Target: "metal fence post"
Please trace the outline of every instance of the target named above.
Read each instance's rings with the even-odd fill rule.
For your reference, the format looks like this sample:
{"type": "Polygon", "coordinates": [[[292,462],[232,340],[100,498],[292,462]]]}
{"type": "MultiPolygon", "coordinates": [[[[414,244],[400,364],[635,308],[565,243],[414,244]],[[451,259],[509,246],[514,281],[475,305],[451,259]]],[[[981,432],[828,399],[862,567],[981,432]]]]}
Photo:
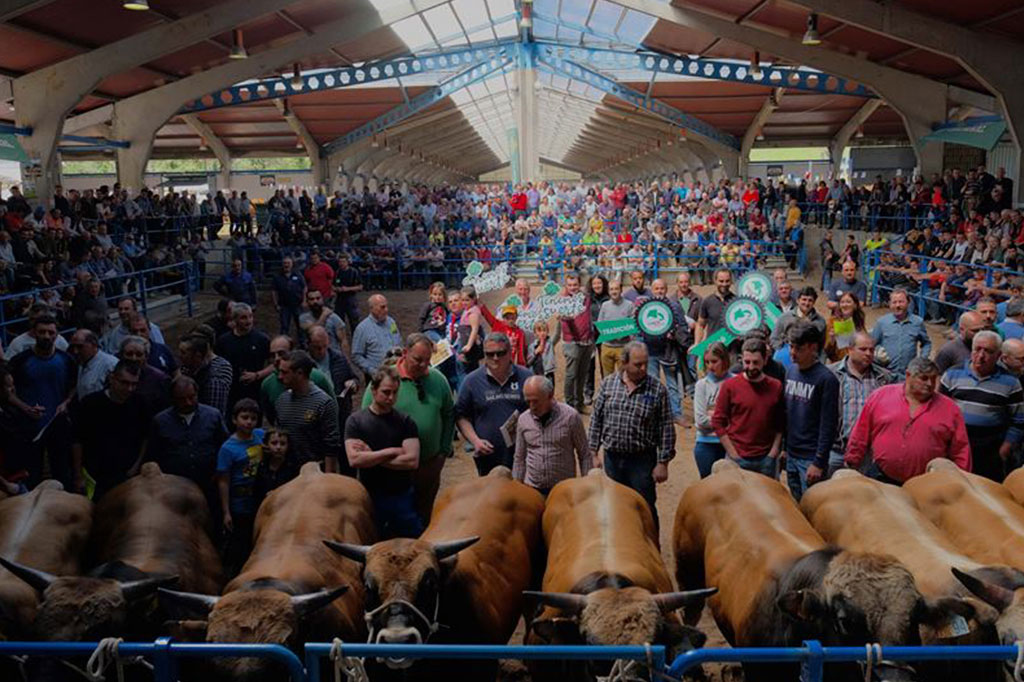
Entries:
{"type": "Polygon", "coordinates": [[[147,289],[145,279],[145,272],[140,272],[138,275],[138,287],[140,304],[144,316],[148,317],[147,289]]]}
{"type": "Polygon", "coordinates": [[[172,639],[169,637],[160,637],[154,643],[153,663],[154,667],[154,682],[176,682],[178,677],[176,662],[171,653],[171,645],[172,639]]]}
{"type": "Polygon", "coordinates": [[[193,300],[194,274],[193,270],[196,269],[193,262],[185,261],[184,263],[185,277],[185,294],[188,317],[192,317],[194,312],[193,307],[193,300]]]}
{"type": "Polygon", "coordinates": [[[824,654],[822,645],[817,641],[804,641],[803,644],[807,651],[807,658],[802,661],[801,666],[800,682],[822,682],[824,675],[824,654]]]}

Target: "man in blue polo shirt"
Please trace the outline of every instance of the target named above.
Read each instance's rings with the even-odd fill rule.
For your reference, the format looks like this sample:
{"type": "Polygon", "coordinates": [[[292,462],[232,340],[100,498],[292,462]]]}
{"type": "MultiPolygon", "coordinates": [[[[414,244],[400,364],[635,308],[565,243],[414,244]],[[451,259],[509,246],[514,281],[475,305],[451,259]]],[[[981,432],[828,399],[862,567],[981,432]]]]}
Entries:
{"type": "Polygon", "coordinates": [[[527,368],[512,364],[510,339],[504,334],[492,332],[484,340],[485,364],[468,374],[460,386],[455,406],[457,425],[464,438],[473,446],[475,462],[479,474],[483,476],[500,464],[512,468],[515,442],[515,427],[519,415],[527,409],[522,387],[532,374],[527,368]]]}

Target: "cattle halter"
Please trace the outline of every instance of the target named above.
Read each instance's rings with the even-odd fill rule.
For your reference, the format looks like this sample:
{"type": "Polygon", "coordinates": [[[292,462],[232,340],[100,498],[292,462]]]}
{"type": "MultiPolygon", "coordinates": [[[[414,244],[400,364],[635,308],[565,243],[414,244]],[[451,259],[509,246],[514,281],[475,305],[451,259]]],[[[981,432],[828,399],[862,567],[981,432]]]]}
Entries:
{"type": "MultiPolygon", "coordinates": [[[[424,627],[427,633],[426,637],[427,641],[441,626],[437,621],[439,610],[440,594],[435,595],[434,614],[432,619],[428,619],[426,615],[411,602],[404,600],[393,600],[383,604],[364,615],[369,631],[367,643],[372,644],[379,644],[384,632],[375,625],[378,615],[394,608],[400,611],[408,610],[424,627]]],[[[410,628],[416,639],[415,644],[421,644],[425,641],[418,626],[410,628]]],[[[407,659],[387,659],[396,663],[403,662],[407,659]]]]}

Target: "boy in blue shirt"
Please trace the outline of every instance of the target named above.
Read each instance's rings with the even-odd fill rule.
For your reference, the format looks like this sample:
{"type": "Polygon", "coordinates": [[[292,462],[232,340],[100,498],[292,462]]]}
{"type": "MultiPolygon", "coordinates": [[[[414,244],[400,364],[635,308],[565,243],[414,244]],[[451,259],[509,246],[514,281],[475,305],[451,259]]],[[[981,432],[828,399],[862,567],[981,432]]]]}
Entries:
{"type": "Polygon", "coordinates": [[[255,492],[256,477],[262,458],[263,429],[255,427],[259,422],[259,407],[254,399],[241,399],[233,406],[232,415],[235,431],[222,445],[217,458],[217,482],[220,495],[224,531],[226,536],[223,551],[224,567],[227,575],[236,575],[246,560],[251,549],[254,521],[260,501],[255,492]]]}

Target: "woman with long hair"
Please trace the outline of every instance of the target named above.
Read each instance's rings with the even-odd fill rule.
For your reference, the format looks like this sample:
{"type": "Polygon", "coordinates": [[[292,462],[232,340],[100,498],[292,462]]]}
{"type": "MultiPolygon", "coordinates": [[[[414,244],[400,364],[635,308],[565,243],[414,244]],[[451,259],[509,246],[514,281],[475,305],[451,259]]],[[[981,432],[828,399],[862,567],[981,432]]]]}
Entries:
{"type": "Polygon", "coordinates": [[[841,295],[829,321],[826,326],[824,351],[831,363],[844,359],[856,333],[866,331],[865,316],[859,300],[850,291],[841,295]]]}
{"type": "Polygon", "coordinates": [[[731,377],[729,355],[727,348],[720,342],[713,342],[705,351],[704,356],[705,376],[699,379],[695,385],[693,402],[695,427],[697,431],[694,448],[694,456],[701,479],[709,476],[714,462],[725,458],[726,452],[710,423],[715,410],[715,404],[722,382],[731,377]]]}

